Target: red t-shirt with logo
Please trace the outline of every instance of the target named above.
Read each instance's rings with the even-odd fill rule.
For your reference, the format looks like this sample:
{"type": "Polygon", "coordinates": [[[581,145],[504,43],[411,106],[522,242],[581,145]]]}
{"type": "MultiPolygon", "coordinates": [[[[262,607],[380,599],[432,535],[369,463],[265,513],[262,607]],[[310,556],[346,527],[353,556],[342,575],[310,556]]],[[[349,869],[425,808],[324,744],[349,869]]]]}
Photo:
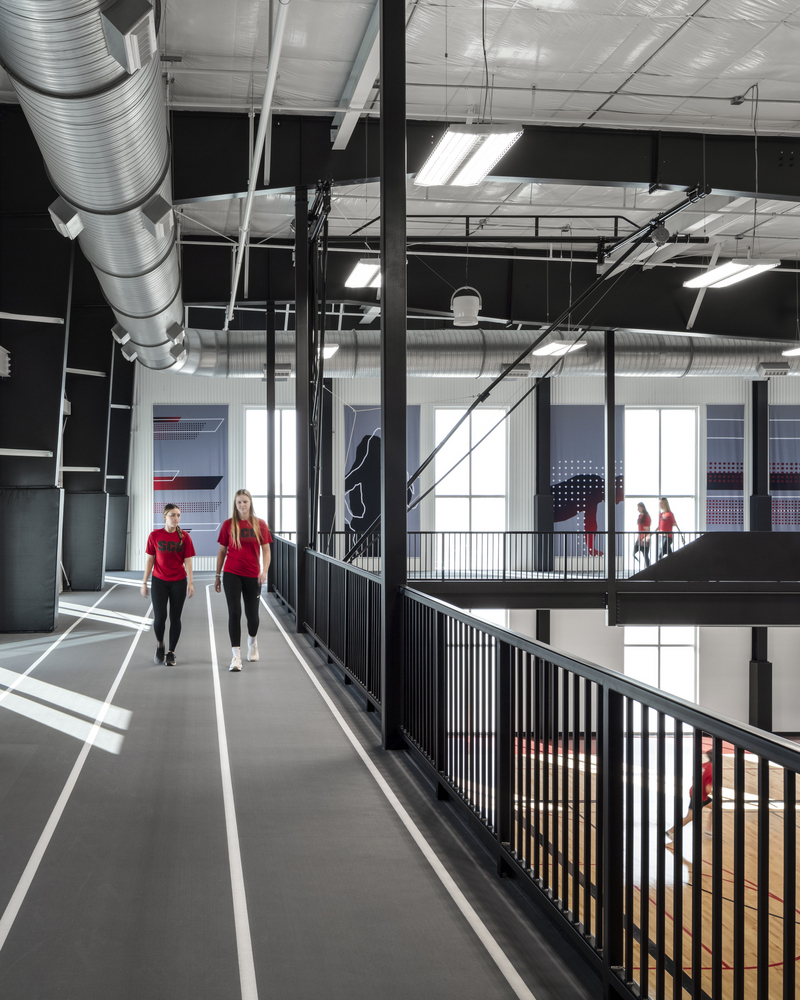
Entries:
{"type": "Polygon", "coordinates": [[[189,534],[184,529],[182,542],[177,531],[169,532],[164,528],[152,531],[147,539],[146,553],[155,557],[153,575],[165,581],[170,582],[181,580],[187,577],[184,560],[195,555],[195,551],[189,534]]]}
{"type": "Polygon", "coordinates": [[[260,542],[253,527],[247,522],[240,522],[239,528],[240,542],[240,547],[236,548],[232,545],[231,528],[231,518],[223,523],[218,540],[219,544],[228,549],[224,567],[225,572],[245,577],[258,577],[261,571],[260,558],[260,545],[271,543],[273,539],[265,521],[258,519],[261,538],[260,542]]]}
{"type": "Polygon", "coordinates": [[[673,513],[670,511],[661,511],[659,518],[659,531],[671,534],[676,523],[673,513]]]}

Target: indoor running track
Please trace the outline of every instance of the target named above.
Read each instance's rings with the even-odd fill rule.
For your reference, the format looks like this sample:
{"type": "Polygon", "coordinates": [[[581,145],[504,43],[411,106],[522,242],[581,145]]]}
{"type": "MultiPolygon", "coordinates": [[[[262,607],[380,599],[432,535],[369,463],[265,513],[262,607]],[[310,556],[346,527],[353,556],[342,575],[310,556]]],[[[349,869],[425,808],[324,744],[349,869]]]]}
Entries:
{"type": "Polygon", "coordinates": [[[492,864],[414,773],[404,755],[382,752],[374,723],[306,642],[281,632],[292,625],[271,598],[261,607],[260,660],[231,675],[224,598],[209,589],[210,576],[197,573],[195,597],[186,602],[176,668],[154,665],[152,626],[132,574],[117,574],[102,593],[63,594],[57,631],[44,635],[0,635],[0,996],[5,1000],[396,1000],[590,999],[601,991],[547,924],[520,908],[512,882],[497,880],[492,864]]]}

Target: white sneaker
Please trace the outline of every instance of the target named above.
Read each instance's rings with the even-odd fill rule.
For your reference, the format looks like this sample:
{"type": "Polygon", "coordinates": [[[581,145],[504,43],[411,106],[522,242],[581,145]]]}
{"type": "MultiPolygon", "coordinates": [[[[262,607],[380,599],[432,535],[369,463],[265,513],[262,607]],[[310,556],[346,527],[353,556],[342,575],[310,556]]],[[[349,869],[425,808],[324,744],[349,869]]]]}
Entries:
{"type": "Polygon", "coordinates": [[[248,637],[248,652],[247,657],[248,661],[257,661],[259,657],[257,642],[257,637],[248,637]]]}
{"type": "Polygon", "coordinates": [[[232,659],[228,670],[231,672],[241,671],[242,665],[240,651],[240,647],[232,647],[232,659]]]}

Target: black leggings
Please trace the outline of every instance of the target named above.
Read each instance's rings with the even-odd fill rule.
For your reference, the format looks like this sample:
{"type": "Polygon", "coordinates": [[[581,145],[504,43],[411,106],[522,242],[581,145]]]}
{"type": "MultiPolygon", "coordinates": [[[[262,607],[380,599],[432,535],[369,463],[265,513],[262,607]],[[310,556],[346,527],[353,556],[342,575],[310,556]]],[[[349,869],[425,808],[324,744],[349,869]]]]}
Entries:
{"type": "Polygon", "coordinates": [[[181,615],[187,592],[187,578],[176,581],[167,581],[153,575],[152,579],[151,594],[154,612],[154,621],[153,628],[159,646],[163,644],[167,615],[167,605],[169,601],[170,630],[169,635],[169,651],[175,651],[181,632],[181,615]]]}
{"type": "Polygon", "coordinates": [[[228,607],[229,618],[228,623],[229,634],[232,647],[239,647],[241,643],[241,601],[243,597],[249,635],[254,638],[258,632],[259,620],[259,602],[261,587],[258,577],[244,577],[224,571],[222,581],[228,607]]]}

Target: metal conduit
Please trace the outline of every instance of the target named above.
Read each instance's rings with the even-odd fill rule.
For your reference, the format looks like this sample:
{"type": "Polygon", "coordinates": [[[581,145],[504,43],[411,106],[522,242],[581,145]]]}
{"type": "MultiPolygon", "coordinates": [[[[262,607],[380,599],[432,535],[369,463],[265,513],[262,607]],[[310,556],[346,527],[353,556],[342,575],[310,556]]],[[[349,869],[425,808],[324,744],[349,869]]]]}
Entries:
{"type": "MultiPolygon", "coordinates": [[[[616,375],[624,377],[756,377],[759,362],[780,360],[787,343],[754,342],[730,338],[706,339],[657,335],[621,330],[616,333],[616,375]]],[[[467,330],[407,331],[408,376],[416,377],[495,377],[531,342],[533,331],[495,331],[472,329],[467,330]]],[[[220,377],[262,377],[266,360],[264,331],[214,331],[186,330],[188,353],[181,369],[184,373],[220,377]]],[[[326,378],[380,377],[379,331],[343,330],[328,332],[327,342],[340,345],[334,355],[325,362],[326,378]]],[[[585,337],[587,348],[565,355],[553,376],[600,376],[604,373],[603,334],[590,332],[585,337]]],[[[294,332],[276,332],[276,364],[288,370],[294,362],[294,332]]],[[[552,356],[531,356],[523,377],[540,377],[553,363],[552,356]]],[[[796,359],[789,358],[790,374],[800,374],[796,359]]]]}
{"type": "Polygon", "coordinates": [[[180,275],[171,198],[170,147],[158,51],[156,42],[160,2],[154,8],[145,0],[121,0],[111,4],[97,0],[0,0],[0,55],[45,160],[48,174],[60,197],[50,208],[55,224],[64,235],[78,239],[82,251],[92,265],[117,321],[114,331],[126,357],[156,369],[172,367],[185,357],[180,275]]]}

